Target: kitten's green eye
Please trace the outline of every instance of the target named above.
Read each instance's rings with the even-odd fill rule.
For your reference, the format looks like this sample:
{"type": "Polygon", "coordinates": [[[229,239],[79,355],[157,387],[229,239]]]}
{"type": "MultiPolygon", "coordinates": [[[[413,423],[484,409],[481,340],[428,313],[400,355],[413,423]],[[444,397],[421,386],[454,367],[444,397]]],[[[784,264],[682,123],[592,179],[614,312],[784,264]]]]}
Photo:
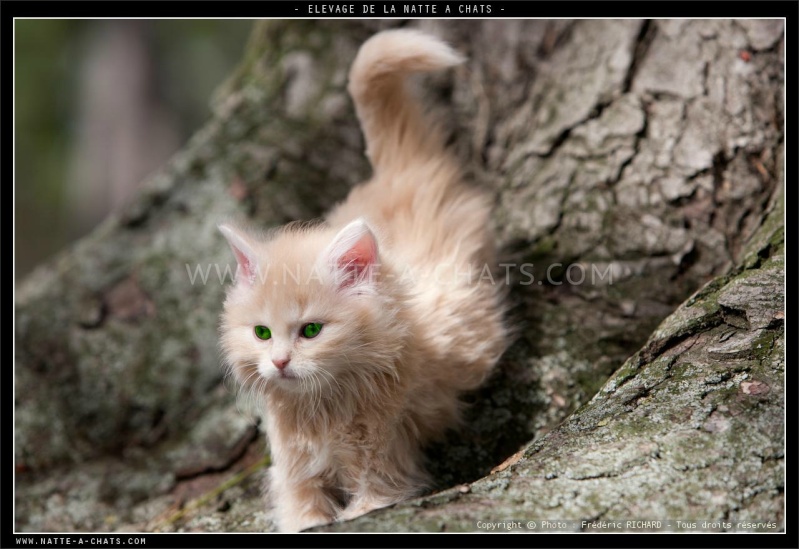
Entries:
{"type": "Polygon", "coordinates": [[[271,330],[267,327],[260,325],[254,326],[254,332],[257,338],[264,340],[267,340],[271,338],[271,330]]]}
{"type": "Polygon", "coordinates": [[[304,326],[302,330],[302,335],[306,338],[313,338],[317,336],[320,332],[323,325],[320,323],[309,323],[304,326]]]}

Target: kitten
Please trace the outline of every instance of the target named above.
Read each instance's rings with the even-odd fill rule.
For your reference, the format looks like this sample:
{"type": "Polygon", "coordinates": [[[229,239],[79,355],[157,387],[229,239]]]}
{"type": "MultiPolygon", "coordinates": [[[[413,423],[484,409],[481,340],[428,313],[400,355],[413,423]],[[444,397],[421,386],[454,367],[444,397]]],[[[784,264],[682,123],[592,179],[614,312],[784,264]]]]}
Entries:
{"type": "Polygon", "coordinates": [[[234,377],[243,387],[263,396],[265,424],[273,461],[270,490],[279,530],[296,531],[336,519],[345,520],[422,493],[429,480],[423,465],[422,447],[459,422],[459,393],[475,389],[487,378],[506,346],[501,291],[481,273],[494,259],[488,227],[490,198],[462,183],[458,165],[446,149],[440,130],[428,121],[404,87],[407,73],[443,69],[461,63],[464,59],[441,40],[414,30],[395,30],[378,33],[362,45],[350,71],[348,89],[354,101],[374,173],[371,180],[358,187],[319,224],[291,224],[263,238],[226,224],[219,226],[238,260],[237,283],[228,290],[222,317],[222,346],[234,377]]]}

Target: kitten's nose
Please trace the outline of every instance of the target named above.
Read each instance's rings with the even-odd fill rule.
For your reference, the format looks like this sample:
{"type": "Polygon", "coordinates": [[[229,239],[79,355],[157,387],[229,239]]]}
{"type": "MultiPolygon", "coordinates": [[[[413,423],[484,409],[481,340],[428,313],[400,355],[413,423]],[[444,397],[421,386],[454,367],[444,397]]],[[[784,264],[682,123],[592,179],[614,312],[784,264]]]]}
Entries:
{"type": "Polygon", "coordinates": [[[288,364],[291,358],[287,357],[280,357],[278,358],[272,358],[272,361],[276,368],[280,370],[284,369],[288,364]]]}

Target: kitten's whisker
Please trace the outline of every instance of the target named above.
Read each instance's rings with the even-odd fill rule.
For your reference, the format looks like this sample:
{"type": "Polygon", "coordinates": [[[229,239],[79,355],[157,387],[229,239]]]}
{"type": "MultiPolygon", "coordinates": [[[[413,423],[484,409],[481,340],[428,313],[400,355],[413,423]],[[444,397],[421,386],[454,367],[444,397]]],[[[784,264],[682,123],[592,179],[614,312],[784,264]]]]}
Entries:
{"type": "Polygon", "coordinates": [[[318,412],[321,408],[322,391],[322,387],[317,375],[315,372],[310,372],[310,376],[312,389],[312,399],[313,405],[312,416],[315,417],[318,412]],[[313,394],[317,391],[318,386],[318,396],[313,394]]]}
{"type": "Polygon", "coordinates": [[[328,381],[328,387],[334,390],[337,395],[343,395],[343,388],[340,383],[336,376],[335,376],[330,372],[324,369],[320,369],[319,372],[324,375],[326,380],[331,380],[336,383],[334,388],[328,381]]]}
{"type": "Polygon", "coordinates": [[[253,377],[257,377],[259,373],[256,365],[250,365],[246,367],[252,368],[250,372],[240,385],[236,397],[237,409],[239,409],[248,415],[254,411],[254,409],[249,401],[253,390],[252,384],[249,382],[253,377]],[[241,406],[242,394],[244,397],[244,405],[242,410],[241,406]]]}

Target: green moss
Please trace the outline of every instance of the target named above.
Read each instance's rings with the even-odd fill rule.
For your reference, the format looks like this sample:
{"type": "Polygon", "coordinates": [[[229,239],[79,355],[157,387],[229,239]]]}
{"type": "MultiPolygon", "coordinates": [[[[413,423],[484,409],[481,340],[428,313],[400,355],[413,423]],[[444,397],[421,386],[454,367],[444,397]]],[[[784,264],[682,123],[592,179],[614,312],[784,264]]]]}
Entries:
{"type": "Polygon", "coordinates": [[[617,387],[623,385],[627,381],[637,375],[640,369],[636,366],[635,367],[633,362],[628,362],[619,369],[614,375],[611,379],[616,382],[615,383],[617,387]]]}
{"type": "Polygon", "coordinates": [[[763,330],[759,336],[752,342],[752,349],[753,357],[761,364],[770,364],[775,345],[775,342],[782,332],[782,329],[778,330],[763,330]]]}
{"type": "Polygon", "coordinates": [[[688,361],[683,362],[677,361],[670,368],[670,376],[676,380],[684,379],[688,380],[693,378],[698,370],[702,368],[702,366],[688,361]]]}
{"type": "Polygon", "coordinates": [[[692,307],[698,303],[708,312],[715,311],[718,307],[715,294],[729,282],[730,278],[725,276],[721,276],[714,279],[707,284],[688,299],[685,304],[686,307],[692,307]]]}
{"type": "Polygon", "coordinates": [[[657,423],[643,417],[637,416],[634,418],[625,418],[622,420],[611,423],[608,427],[619,440],[633,440],[638,439],[644,441],[652,440],[656,435],[661,434],[667,431],[667,426],[662,423],[657,423]]]}
{"type": "Polygon", "coordinates": [[[768,215],[755,233],[749,240],[744,249],[744,258],[742,265],[744,269],[751,269],[757,267],[761,262],[763,258],[773,254],[772,252],[784,244],[784,226],[783,222],[784,210],[784,191],[780,187],[776,206],[768,215]]]}

